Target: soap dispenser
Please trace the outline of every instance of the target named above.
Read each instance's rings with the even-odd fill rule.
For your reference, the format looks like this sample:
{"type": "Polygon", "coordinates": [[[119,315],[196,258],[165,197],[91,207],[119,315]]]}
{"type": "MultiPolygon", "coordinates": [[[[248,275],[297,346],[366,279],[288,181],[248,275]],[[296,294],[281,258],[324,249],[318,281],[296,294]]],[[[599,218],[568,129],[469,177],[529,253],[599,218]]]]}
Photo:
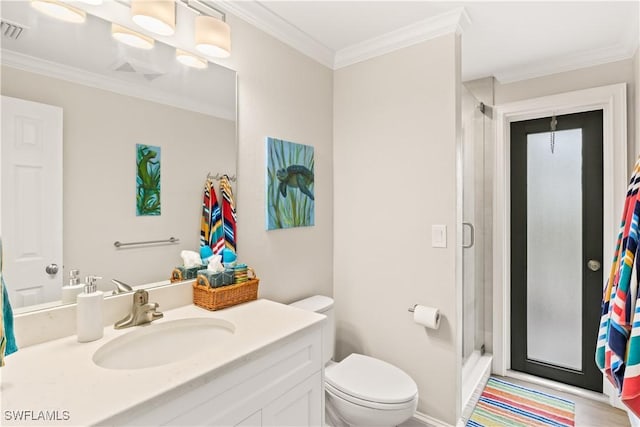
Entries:
{"type": "Polygon", "coordinates": [[[82,292],[84,288],[84,284],[80,283],[79,274],[79,270],[75,269],[71,269],[69,273],[69,277],[70,276],[68,285],[62,287],[62,292],[61,299],[63,304],[76,303],[77,296],[82,292]]]}
{"type": "Polygon", "coordinates": [[[102,338],[104,330],[102,309],[103,299],[103,292],[97,290],[96,281],[103,278],[95,276],[87,276],[85,279],[84,291],[77,296],[77,336],[78,342],[90,342],[102,338]]]}

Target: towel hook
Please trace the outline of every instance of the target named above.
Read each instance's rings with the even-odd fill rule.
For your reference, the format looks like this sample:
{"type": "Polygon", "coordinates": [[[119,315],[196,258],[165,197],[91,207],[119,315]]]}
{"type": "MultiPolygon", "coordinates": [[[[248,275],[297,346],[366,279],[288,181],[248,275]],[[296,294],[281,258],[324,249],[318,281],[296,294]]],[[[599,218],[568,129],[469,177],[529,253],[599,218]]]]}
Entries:
{"type": "Polygon", "coordinates": [[[557,128],[557,120],[555,115],[553,112],[550,124],[550,131],[551,129],[550,138],[550,145],[552,155],[554,153],[555,141],[555,132],[557,128]]]}

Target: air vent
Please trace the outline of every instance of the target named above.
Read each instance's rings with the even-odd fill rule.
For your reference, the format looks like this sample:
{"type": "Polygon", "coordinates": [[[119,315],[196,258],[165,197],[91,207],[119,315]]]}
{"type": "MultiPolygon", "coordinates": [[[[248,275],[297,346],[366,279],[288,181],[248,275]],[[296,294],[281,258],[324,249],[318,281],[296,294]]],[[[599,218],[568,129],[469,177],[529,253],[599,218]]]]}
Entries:
{"type": "Polygon", "coordinates": [[[144,73],[143,76],[146,80],[151,82],[152,81],[164,75],[165,74],[159,73],[144,73]]]}
{"type": "Polygon", "coordinates": [[[126,62],[124,63],[116,68],[115,67],[115,71],[125,72],[136,73],[136,71],[130,63],[126,62]]]}
{"type": "Polygon", "coordinates": [[[5,20],[1,20],[0,23],[0,28],[3,35],[5,37],[16,40],[20,37],[27,28],[27,27],[20,24],[5,20]]]}
{"type": "Polygon", "coordinates": [[[139,76],[145,80],[151,82],[163,76],[167,73],[159,69],[153,63],[143,60],[136,59],[128,57],[128,58],[119,60],[111,65],[109,68],[114,71],[120,73],[134,74],[139,76]]]}

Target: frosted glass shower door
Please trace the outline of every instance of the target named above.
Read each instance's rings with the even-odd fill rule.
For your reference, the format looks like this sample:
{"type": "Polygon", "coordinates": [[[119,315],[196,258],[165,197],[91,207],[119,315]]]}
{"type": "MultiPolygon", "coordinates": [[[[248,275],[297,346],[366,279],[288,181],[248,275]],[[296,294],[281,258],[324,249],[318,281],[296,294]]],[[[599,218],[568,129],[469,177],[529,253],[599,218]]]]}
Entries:
{"type": "Polygon", "coordinates": [[[550,147],[551,132],[527,134],[527,317],[527,358],[577,370],[582,370],[581,340],[582,334],[581,312],[582,308],[582,252],[575,249],[582,246],[582,129],[573,129],[555,132],[554,151],[550,147]]]}
{"type": "Polygon", "coordinates": [[[552,117],[511,123],[511,369],[596,391],[602,390],[602,377],[594,361],[595,347],[599,322],[602,285],[602,244],[603,232],[602,111],[594,111],[558,116],[556,131],[550,131],[552,117]]]}

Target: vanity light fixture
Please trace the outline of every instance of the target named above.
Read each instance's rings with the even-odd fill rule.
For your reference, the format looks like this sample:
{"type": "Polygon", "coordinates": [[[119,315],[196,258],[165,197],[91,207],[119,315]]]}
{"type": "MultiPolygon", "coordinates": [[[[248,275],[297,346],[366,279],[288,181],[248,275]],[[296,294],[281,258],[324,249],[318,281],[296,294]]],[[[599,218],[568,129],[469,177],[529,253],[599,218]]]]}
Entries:
{"type": "Polygon", "coordinates": [[[206,69],[208,66],[208,61],[189,52],[177,48],[176,53],[176,59],[184,65],[194,68],[199,69],[206,69]]]}
{"type": "Polygon", "coordinates": [[[118,41],[130,46],[137,48],[144,49],[148,50],[154,48],[154,41],[152,38],[134,31],[115,23],[112,23],[112,36],[118,41]]]}
{"type": "Polygon", "coordinates": [[[174,0],[131,0],[131,13],[132,19],[136,24],[153,33],[165,36],[169,36],[174,34],[176,25],[176,5],[174,0]]]}
{"type": "Polygon", "coordinates": [[[226,15],[222,14],[222,20],[211,16],[201,15],[195,17],[195,35],[196,49],[207,56],[213,57],[224,58],[229,57],[231,48],[230,31],[230,26],[223,20],[226,15]]]}
{"type": "Polygon", "coordinates": [[[61,1],[55,0],[31,0],[31,5],[37,10],[47,15],[63,21],[75,23],[83,23],[86,18],[86,12],[83,11],[61,1]]]}

